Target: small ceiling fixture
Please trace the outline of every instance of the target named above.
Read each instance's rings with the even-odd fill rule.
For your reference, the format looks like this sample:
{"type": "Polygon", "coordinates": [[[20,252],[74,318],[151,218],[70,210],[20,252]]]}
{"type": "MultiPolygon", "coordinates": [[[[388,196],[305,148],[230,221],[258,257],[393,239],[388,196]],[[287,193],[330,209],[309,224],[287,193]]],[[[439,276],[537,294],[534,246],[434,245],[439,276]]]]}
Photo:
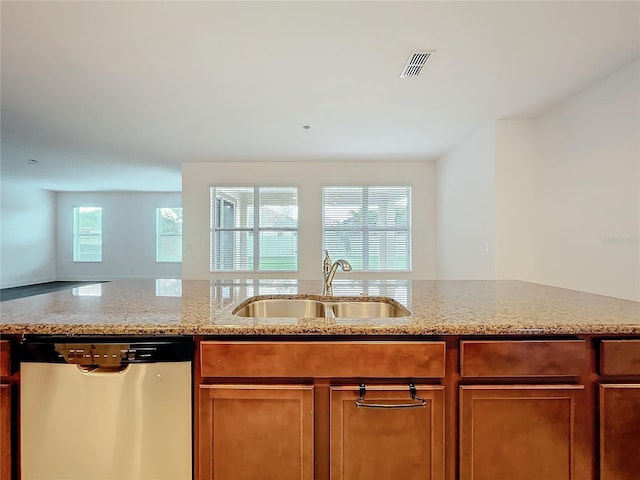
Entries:
{"type": "Polygon", "coordinates": [[[422,69],[427,62],[427,61],[435,50],[429,50],[427,51],[419,51],[411,53],[408,60],[405,65],[400,75],[401,78],[418,76],[421,73],[422,69]]]}
{"type": "Polygon", "coordinates": [[[311,126],[309,125],[304,125],[302,128],[305,130],[310,130],[311,128],[311,126]]]}
{"type": "Polygon", "coordinates": [[[38,160],[34,159],[28,159],[28,161],[27,161],[29,165],[37,165],[39,164],[38,160]]]}

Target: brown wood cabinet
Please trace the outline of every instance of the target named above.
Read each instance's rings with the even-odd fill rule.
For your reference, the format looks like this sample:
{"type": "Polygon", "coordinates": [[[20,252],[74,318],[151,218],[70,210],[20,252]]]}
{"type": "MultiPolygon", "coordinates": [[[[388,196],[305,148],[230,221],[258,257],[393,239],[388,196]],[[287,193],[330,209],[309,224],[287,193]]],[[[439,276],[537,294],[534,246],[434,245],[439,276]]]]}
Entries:
{"type": "Polygon", "coordinates": [[[600,480],[637,480],[640,476],[640,458],[638,446],[640,442],[640,339],[617,339],[615,340],[603,340],[600,344],[600,372],[602,382],[599,387],[599,432],[600,480]]]}
{"type": "Polygon", "coordinates": [[[588,381],[589,357],[589,344],[584,340],[462,340],[460,357],[462,382],[459,401],[460,417],[459,445],[460,465],[459,480],[493,480],[498,479],[521,480],[587,480],[593,478],[593,419],[590,391],[583,382],[588,381]]]}
{"type": "Polygon", "coordinates": [[[10,480],[11,476],[11,407],[11,397],[10,392],[11,386],[7,384],[0,384],[0,480],[10,480]]]}
{"type": "Polygon", "coordinates": [[[199,429],[199,478],[217,480],[251,480],[259,478],[289,480],[313,480],[313,460],[314,446],[313,423],[313,387],[306,385],[201,385],[200,390],[199,429]]]}
{"type": "Polygon", "coordinates": [[[640,476],[640,382],[636,384],[606,384],[600,385],[599,399],[600,415],[600,480],[637,480],[640,476]]]}
{"type": "Polygon", "coordinates": [[[483,385],[479,386],[462,386],[460,394],[460,480],[493,480],[498,479],[521,480],[582,480],[590,478],[589,441],[584,424],[589,420],[589,414],[585,409],[584,387],[577,385],[483,385]]]}
{"type": "Polygon", "coordinates": [[[10,346],[8,341],[2,340],[0,343],[0,480],[11,480],[12,463],[11,465],[12,455],[11,416],[11,385],[9,384],[10,368],[10,346]]]}
{"type": "MultiPolygon", "coordinates": [[[[369,339],[307,337],[303,338],[195,339],[197,352],[194,364],[194,480],[260,479],[351,480],[369,479],[492,480],[640,480],[640,337],[632,335],[628,339],[581,336],[574,339],[494,337],[401,338],[369,339]],[[361,395],[360,384],[365,384],[365,403],[413,403],[408,385],[415,385],[416,398],[424,398],[425,407],[401,409],[369,409],[355,406],[361,395]]],[[[10,466],[19,456],[16,430],[10,427],[20,424],[15,408],[19,394],[19,375],[10,369],[8,341],[0,342],[0,480],[19,478],[19,466],[10,466]]]]}
{"type": "Polygon", "coordinates": [[[206,341],[201,343],[201,371],[203,377],[261,378],[400,378],[408,376],[434,378],[442,378],[445,373],[445,342],[437,341],[398,341],[392,342],[370,341],[206,341]]]}
{"type": "Polygon", "coordinates": [[[445,480],[445,401],[442,380],[445,375],[445,342],[323,341],[261,341],[203,341],[198,345],[199,359],[196,370],[196,380],[199,384],[197,438],[197,480],[257,479],[380,480],[403,478],[445,480]],[[372,408],[356,406],[355,401],[360,395],[360,383],[366,383],[365,402],[420,405],[409,408],[372,408]]]}
{"type": "Polygon", "coordinates": [[[603,340],[600,345],[600,373],[604,376],[636,376],[640,377],[640,340],[603,340]]]}
{"type": "Polygon", "coordinates": [[[382,405],[386,407],[370,408],[357,407],[356,400],[360,395],[358,386],[331,387],[331,429],[330,438],[331,480],[395,480],[401,478],[417,480],[444,479],[444,387],[422,385],[416,386],[416,396],[424,400],[425,405],[420,407],[399,407],[407,405],[420,405],[410,396],[408,386],[388,385],[367,386],[364,400],[370,405],[382,405]]]}
{"type": "Polygon", "coordinates": [[[471,378],[542,378],[565,377],[578,377],[584,369],[587,347],[585,340],[483,340],[479,341],[461,341],[461,376],[471,378]]]}

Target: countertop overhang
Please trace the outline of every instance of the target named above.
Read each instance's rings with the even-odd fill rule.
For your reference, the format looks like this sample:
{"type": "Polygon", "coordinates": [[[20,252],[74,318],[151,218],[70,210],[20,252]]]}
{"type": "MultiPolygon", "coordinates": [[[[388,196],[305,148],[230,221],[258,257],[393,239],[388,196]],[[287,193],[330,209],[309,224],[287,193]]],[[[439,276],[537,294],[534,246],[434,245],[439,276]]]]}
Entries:
{"type": "Polygon", "coordinates": [[[370,319],[341,319],[243,318],[232,315],[232,310],[243,301],[254,295],[317,294],[321,286],[319,281],[261,279],[257,280],[227,281],[152,279],[148,280],[120,280],[8,301],[0,303],[0,335],[213,335],[220,336],[243,335],[437,335],[640,335],[640,302],[593,294],[523,281],[503,280],[337,280],[334,286],[337,295],[390,296],[413,311],[410,317],[370,319]]]}

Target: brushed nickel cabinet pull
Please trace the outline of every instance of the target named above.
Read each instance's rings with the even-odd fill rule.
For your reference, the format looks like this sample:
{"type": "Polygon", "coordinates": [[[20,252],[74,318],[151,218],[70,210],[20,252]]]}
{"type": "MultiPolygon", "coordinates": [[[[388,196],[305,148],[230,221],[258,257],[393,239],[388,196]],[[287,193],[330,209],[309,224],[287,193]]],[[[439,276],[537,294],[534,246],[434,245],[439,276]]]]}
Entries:
{"type": "Polygon", "coordinates": [[[424,407],[427,404],[425,399],[417,396],[417,391],[414,384],[409,384],[409,390],[412,402],[410,403],[402,403],[398,404],[392,403],[365,403],[366,385],[364,384],[360,384],[359,389],[359,396],[355,401],[356,406],[359,408],[386,409],[400,409],[424,407]]]}

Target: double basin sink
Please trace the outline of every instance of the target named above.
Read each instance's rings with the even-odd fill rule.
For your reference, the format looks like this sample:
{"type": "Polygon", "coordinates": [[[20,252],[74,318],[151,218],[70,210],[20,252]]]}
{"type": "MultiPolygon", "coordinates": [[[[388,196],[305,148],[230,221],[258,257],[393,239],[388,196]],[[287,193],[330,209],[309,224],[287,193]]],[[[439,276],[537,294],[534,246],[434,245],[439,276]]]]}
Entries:
{"type": "Polygon", "coordinates": [[[395,300],[388,297],[354,297],[307,295],[265,296],[252,296],[234,309],[232,313],[237,316],[259,318],[296,318],[300,319],[319,318],[358,318],[356,319],[403,317],[410,316],[411,312],[395,300]]]}

